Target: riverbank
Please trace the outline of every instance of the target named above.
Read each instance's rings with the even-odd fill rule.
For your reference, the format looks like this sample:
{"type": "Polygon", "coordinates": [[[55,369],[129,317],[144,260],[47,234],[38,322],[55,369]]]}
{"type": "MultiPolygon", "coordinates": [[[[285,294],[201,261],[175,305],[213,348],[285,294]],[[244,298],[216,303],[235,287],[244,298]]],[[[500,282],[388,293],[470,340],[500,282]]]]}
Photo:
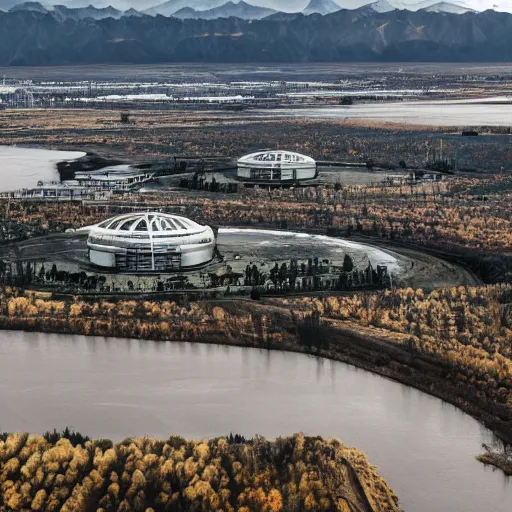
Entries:
{"type": "MultiPolygon", "coordinates": [[[[183,341],[246,347],[255,347],[308,354],[346,363],[407,385],[451,404],[481,422],[506,443],[512,443],[511,414],[504,408],[488,403],[468,394],[466,390],[448,384],[435,368],[435,361],[414,357],[410,354],[391,345],[387,341],[359,333],[353,328],[343,328],[331,326],[326,330],[324,325],[323,336],[329,336],[328,343],[336,342],[337,347],[328,349],[319,349],[300,345],[296,342],[284,341],[281,333],[274,333],[272,341],[259,339],[257,333],[240,332],[240,341],[233,339],[233,333],[212,330],[208,332],[188,336],[184,332],[178,341],[183,341]]],[[[51,334],[60,334],[98,336],[117,338],[124,338],[128,336],[132,338],[161,341],[174,341],[163,336],[150,325],[147,329],[139,325],[140,330],[131,332],[126,326],[122,331],[115,325],[109,327],[107,322],[91,325],[90,320],[86,321],[83,328],[70,328],[64,323],[52,318],[42,319],[20,319],[7,321],[0,317],[0,330],[18,330],[51,334]]],[[[219,302],[224,310],[241,306],[239,301],[219,302]]],[[[281,328],[286,329],[290,325],[283,324],[281,328]]]]}
{"type": "Polygon", "coordinates": [[[362,453],[337,441],[308,437],[298,434],[290,438],[279,438],[272,442],[259,438],[248,440],[239,435],[200,441],[189,441],[177,436],[162,441],[145,437],[127,439],[118,445],[106,440],[91,441],[76,433],[65,432],[64,437],[54,432],[41,437],[26,434],[0,435],[0,482],[4,506],[11,510],[24,509],[71,512],[90,510],[212,510],[268,511],[297,510],[379,512],[399,512],[398,499],[362,453]]]}
{"type": "Polygon", "coordinates": [[[496,404],[489,404],[485,401],[478,399],[476,392],[452,385],[446,381],[443,374],[446,369],[437,361],[430,358],[417,355],[412,355],[405,350],[398,349],[385,340],[376,337],[374,333],[357,332],[356,328],[343,328],[333,326],[332,339],[337,339],[340,346],[333,354],[327,353],[325,356],[341,361],[392,379],[450,403],[481,422],[507,444],[512,442],[511,415],[507,409],[496,404]]]}
{"type": "MultiPolygon", "coordinates": [[[[105,300],[86,302],[77,299],[67,302],[37,295],[13,296],[11,291],[1,299],[0,328],[39,332],[158,340],[175,340],[233,345],[307,353],[351,364],[413,387],[452,404],[480,421],[507,443],[512,443],[512,408],[506,396],[507,376],[498,376],[499,368],[484,368],[485,375],[492,371],[502,387],[483,377],[467,379],[465,375],[479,376],[481,360],[469,361],[467,367],[459,360],[448,357],[454,349],[450,346],[438,352],[432,352],[426,343],[421,344],[414,336],[358,323],[355,317],[344,320],[325,309],[326,304],[348,308],[350,303],[360,300],[357,296],[339,297],[268,299],[258,302],[247,300],[226,300],[178,304],[170,302],[147,301],[139,303],[132,301],[109,302],[105,300]]],[[[460,287],[460,292],[474,294],[473,302],[482,303],[487,295],[493,300],[497,289],[491,287],[471,288],[460,287]]],[[[490,301],[481,311],[488,318],[493,307],[490,301]]],[[[391,297],[388,292],[367,295],[377,297],[391,297]]],[[[364,310],[377,307],[368,303],[364,310]]],[[[440,290],[431,293],[453,293],[440,290]]]]}

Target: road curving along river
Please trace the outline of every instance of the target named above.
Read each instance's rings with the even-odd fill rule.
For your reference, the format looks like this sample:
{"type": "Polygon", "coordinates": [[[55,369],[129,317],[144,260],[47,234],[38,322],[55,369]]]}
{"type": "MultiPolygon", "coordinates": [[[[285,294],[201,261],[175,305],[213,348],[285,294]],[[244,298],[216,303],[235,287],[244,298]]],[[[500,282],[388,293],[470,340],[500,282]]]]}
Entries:
{"type": "Polygon", "coordinates": [[[232,431],[249,436],[260,434],[270,438],[299,432],[337,438],[364,451],[398,495],[403,510],[413,512],[448,511],[452,512],[509,511],[512,500],[512,480],[476,461],[473,457],[481,451],[481,442],[492,442],[492,435],[476,421],[450,405],[416,390],[345,364],[300,354],[213,345],[171,342],[158,342],[2,331],[0,337],[0,430],[40,432],[69,425],[95,438],[106,437],[118,440],[134,435],[146,435],[164,438],[174,434],[197,438],[225,435],[232,431]]]}

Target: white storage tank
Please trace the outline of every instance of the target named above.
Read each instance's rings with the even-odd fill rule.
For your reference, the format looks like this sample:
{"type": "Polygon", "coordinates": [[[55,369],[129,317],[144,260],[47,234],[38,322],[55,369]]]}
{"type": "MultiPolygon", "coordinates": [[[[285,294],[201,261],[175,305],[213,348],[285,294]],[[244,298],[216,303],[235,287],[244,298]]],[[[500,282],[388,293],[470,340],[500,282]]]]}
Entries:
{"type": "Polygon", "coordinates": [[[216,243],[213,231],[209,226],[204,226],[184,217],[156,212],[141,212],[122,215],[106,220],[91,228],[88,238],[89,260],[94,265],[105,268],[117,269],[122,272],[168,272],[200,266],[212,260],[216,243]]]}
{"type": "Polygon", "coordinates": [[[292,182],[317,178],[317,169],[315,159],[295,152],[277,150],[275,151],[261,151],[247,155],[239,159],[237,165],[237,175],[239,179],[243,181],[260,182],[292,182]]]}

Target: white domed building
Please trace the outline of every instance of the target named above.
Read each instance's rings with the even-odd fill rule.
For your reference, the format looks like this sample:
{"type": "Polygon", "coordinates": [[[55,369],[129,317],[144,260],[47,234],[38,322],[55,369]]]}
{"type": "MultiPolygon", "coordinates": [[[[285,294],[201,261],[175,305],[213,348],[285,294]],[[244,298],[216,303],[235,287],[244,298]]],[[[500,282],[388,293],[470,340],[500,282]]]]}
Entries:
{"type": "Polygon", "coordinates": [[[275,151],[261,151],[247,155],[239,159],[237,165],[237,177],[243,181],[275,183],[276,182],[292,182],[304,180],[313,179],[317,177],[317,168],[315,160],[313,158],[294,152],[277,150],[275,151]]]}
{"type": "Polygon", "coordinates": [[[216,242],[214,232],[209,226],[204,226],[184,217],[156,212],[138,212],[118,216],[101,222],[90,229],[87,242],[90,263],[103,268],[116,269],[122,272],[163,272],[190,269],[212,261],[216,242]]]}

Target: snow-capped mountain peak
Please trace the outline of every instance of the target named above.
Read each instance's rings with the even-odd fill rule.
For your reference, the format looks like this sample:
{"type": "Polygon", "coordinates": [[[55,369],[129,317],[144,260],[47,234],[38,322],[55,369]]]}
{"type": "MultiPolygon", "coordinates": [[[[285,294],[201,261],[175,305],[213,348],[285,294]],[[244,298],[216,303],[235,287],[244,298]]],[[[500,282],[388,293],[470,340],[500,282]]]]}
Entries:
{"type": "Polygon", "coordinates": [[[303,15],[308,15],[316,13],[319,14],[324,15],[339,11],[343,8],[337,3],[333,0],[310,0],[309,4],[302,10],[303,15]]]}
{"type": "Polygon", "coordinates": [[[396,9],[397,8],[393,5],[387,0],[377,0],[377,1],[367,5],[373,10],[382,13],[391,11],[396,9]]]}
{"type": "Polygon", "coordinates": [[[465,12],[479,10],[474,8],[471,4],[478,0],[448,0],[450,1],[442,0],[424,0],[420,1],[410,0],[389,0],[394,7],[398,9],[406,9],[412,11],[424,10],[430,12],[444,12],[461,14],[465,12]]]}
{"type": "Polygon", "coordinates": [[[442,12],[456,14],[463,14],[467,12],[476,12],[475,10],[467,6],[460,5],[453,3],[442,1],[421,9],[427,12],[438,12],[436,13],[442,12]]]}

